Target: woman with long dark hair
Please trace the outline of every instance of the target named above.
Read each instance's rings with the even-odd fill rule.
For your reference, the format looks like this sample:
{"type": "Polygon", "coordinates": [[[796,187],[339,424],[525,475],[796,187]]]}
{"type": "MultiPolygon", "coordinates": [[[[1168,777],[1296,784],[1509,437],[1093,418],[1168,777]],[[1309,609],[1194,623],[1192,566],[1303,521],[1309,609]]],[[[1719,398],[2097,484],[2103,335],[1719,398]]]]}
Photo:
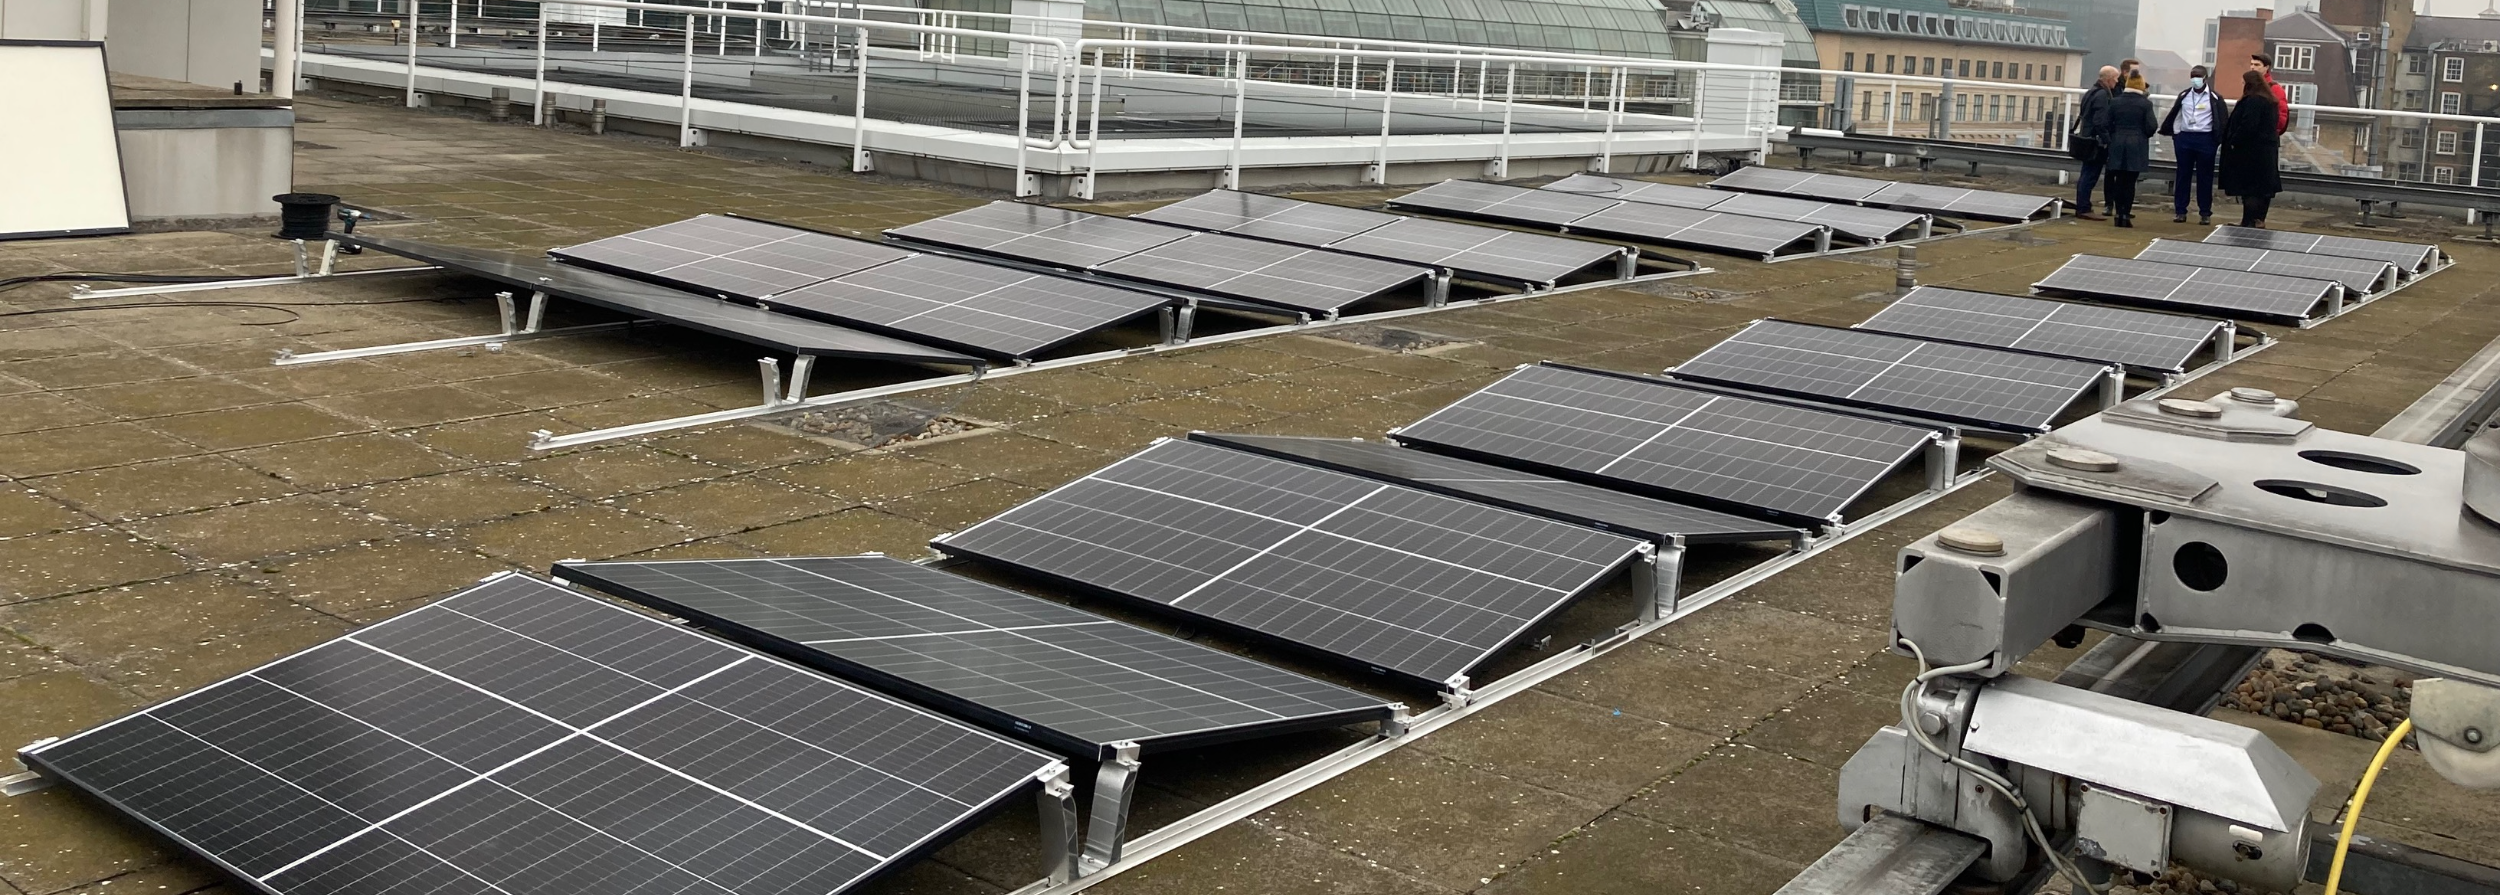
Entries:
{"type": "Polygon", "coordinates": [[[2244,72],[2242,98],[2232,109],[2221,134],[2217,182],[2226,193],[2239,198],[2244,208],[2240,226],[2263,228],[2273,197],[2281,191],[2279,172],[2279,134],[2276,127],[2279,114],[2277,101],[2260,73],[2252,70],[2244,72]]]}

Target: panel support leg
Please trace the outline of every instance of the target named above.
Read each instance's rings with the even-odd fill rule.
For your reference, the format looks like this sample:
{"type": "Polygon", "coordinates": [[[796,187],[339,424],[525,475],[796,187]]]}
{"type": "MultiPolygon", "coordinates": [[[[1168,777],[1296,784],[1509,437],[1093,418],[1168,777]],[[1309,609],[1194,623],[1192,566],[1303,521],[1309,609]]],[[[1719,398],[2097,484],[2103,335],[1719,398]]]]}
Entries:
{"type": "Polygon", "coordinates": [[[1931,214],[1921,216],[1918,223],[1918,238],[1923,239],[1932,237],[1935,217],[1931,214]]]}
{"type": "Polygon", "coordinates": [[[1113,744],[1114,754],[1102,762],[1098,771],[1091,807],[1087,819],[1080,863],[1080,872],[1091,873],[1118,862],[1125,839],[1125,825],[1140,766],[1138,744],[1126,741],[1113,744]]]}
{"type": "Polygon", "coordinates": [[[493,295],[498,311],[501,331],[505,336],[517,335],[519,331],[519,320],[516,312],[515,295],[509,291],[501,291],[493,295]]]}
{"type": "Polygon", "coordinates": [[[51,788],[58,781],[40,771],[28,770],[0,778],[0,796],[13,797],[31,794],[51,788]]]}
{"type": "Polygon", "coordinates": [[[1445,270],[1434,275],[1427,286],[1427,306],[1438,308],[1447,304],[1450,294],[1452,278],[1451,273],[1445,270]]]}
{"type": "Polygon", "coordinates": [[[1817,233],[1815,239],[1815,253],[1820,254],[1826,254],[1831,250],[1832,234],[1831,228],[1823,227],[1817,233]]]}
{"type": "Polygon", "coordinates": [[[2108,371],[2102,387],[2103,408],[2113,407],[2125,400],[2126,390],[2126,373],[2123,366],[2112,366],[2108,371]]]}
{"type": "Polygon", "coordinates": [[[520,332],[525,333],[536,333],[542,329],[544,313],[549,302],[547,294],[542,291],[534,291],[530,296],[524,324],[520,332]]]}
{"type": "Polygon", "coordinates": [[[1080,853],[1078,814],[1068,767],[1064,764],[1055,764],[1041,777],[1042,785],[1036,796],[1043,838],[1044,877],[1052,885],[1064,885],[1076,879],[1080,871],[1080,853]]]}
{"type": "Polygon", "coordinates": [[[2340,284],[2335,284],[2330,289],[2328,298],[2329,304],[2329,310],[2328,317],[2340,316],[2346,309],[2346,297],[2344,287],[2340,284]]]}
{"type": "Polygon", "coordinates": [[[1618,279],[1631,280],[1639,275],[1639,249],[1627,247],[1618,258],[1618,279]]]}
{"type": "Polygon", "coordinates": [[[2215,363],[2220,364],[2228,363],[2234,359],[2237,353],[2236,342],[2237,332],[2235,323],[2226,321],[2215,334],[2213,348],[2215,356],[2215,363]]]}
{"type": "Polygon", "coordinates": [[[1642,608],[1640,620],[1644,622],[1658,621],[1674,613],[1679,596],[1681,563],[1686,547],[1679,536],[1656,548],[1631,570],[1631,581],[1635,596],[1642,608]]]}
{"type": "Polygon", "coordinates": [[[798,355],[794,358],[787,384],[785,402],[794,403],[802,401],[806,398],[813,369],[819,357],[812,355],[798,355]]]}
{"type": "Polygon", "coordinates": [[[1925,451],[1926,470],[1929,490],[1940,492],[1951,488],[1958,470],[1960,435],[1956,432],[1946,434],[1928,445],[1925,451]]]}
{"type": "Polygon", "coordinates": [[[777,406],[780,402],[781,378],[779,372],[779,362],[777,358],[759,358],[758,364],[761,383],[762,405],[768,407],[777,406]]]}

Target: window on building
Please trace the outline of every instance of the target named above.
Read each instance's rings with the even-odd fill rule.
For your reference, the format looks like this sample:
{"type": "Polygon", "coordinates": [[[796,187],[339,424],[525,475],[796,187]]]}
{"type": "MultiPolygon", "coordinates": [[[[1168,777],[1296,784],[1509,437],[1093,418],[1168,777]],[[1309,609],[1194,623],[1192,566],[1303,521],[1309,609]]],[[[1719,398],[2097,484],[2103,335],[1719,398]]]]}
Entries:
{"type": "Polygon", "coordinates": [[[1853,52],[1844,52],[1843,64],[1840,69],[1844,71],[1852,71],[1856,70],[1856,54],[1853,52]]]}
{"type": "Polygon", "coordinates": [[[2397,179],[2403,181],[2418,181],[2420,177],[2420,169],[2418,163],[2408,162],[2399,162],[2397,166],[2397,179]]]}
{"type": "Polygon", "coordinates": [[[1897,72],[1896,62],[1898,58],[1894,55],[1886,55],[1884,58],[1884,72],[1888,74],[1892,74],[1897,72]]]}
{"type": "Polygon", "coordinates": [[[1855,7],[1844,7],[1843,11],[1845,24],[1852,29],[1862,27],[1861,11],[1855,7]]]}
{"type": "Polygon", "coordinates": [[[2429,70],[2429,56],[2425,54],[2406,54],[2404,58],[2405,64],[2405,73],[2415,75],[2426,75],[2429,70]]]}
{"type": "Polygon", "coordinates": [[[2454,131],[2440,131],[2435,134],[2434,153],[2441,155],[2455,155],[2458,147],[2458,133],[2454,131]]]}
{"type": "Polygon", "coordinates": [[[1923,121],[1933,120],[1935,112],[1935,95],[1928,93],[1923,93],[1919,95],[1918,120],[1923,121]]]}
{"type": "Polygon", "coordinates": [[[2001,60],[1990,63],[1991,72],[1990,76],[1992,79],[2001,80],[2005,77],[2004,64],[2001,60]]]}
{"type": "Polygon", "coordinates": [[[2415,111],[2424,110],[2426,101],[2424,91],[2416,90],[2406,90],[2401,95],[2401,109],[2415,111]]]}
{"type": "Polygon", "coordinates": [[[2464,59],[2460,57],[2449,57],[2442,60],[2442,74],[2441,81],[2446,82],[2462,82],[2464,78],[2464,59]]]}
{"type": "Polygon", "coordinates": [[[2455,180],[2455,168],[2446,166],[2441,166],[2433,168],[2433,182],[2437,184],[2453,184],[2455,180]]]}
{"type": "Polygon", "coordinates": [[[1966,78],[1972,77],[1972,72],[1973,60],[1967,59],[1959,60],[1958,76],[1966,78]]]}
{"type": "Polygon", "coordinates": [[[1954,105],[1952,115],[1952,120],[1957,121],[1967,120],[1968,114],[1968,95],[1957,94],[1954,99],[1954,105]]]}
{"type": "Polygon", "coordinates": [[[1873,90],[1863,91],[1860,106],[1861,114],[1868,115],[1877,114],[1877,110],[1872,108],[1875,104],[1873,90]]]}
{"type": "Polygon", "coordinates": [[[1942,20],[1942,32],[1944,36],[1952,37],[1957,36],[1957,19],[1949,17],[1942,20]]]}
{"type": "Polygon", "coordinates": [[[1863,71],[1870,73],[1874,72],[1875,58],[1875,54],[1869,52],[1864,58],[1864,66],[1863,71]]]}
{"type": "Polygon", "coordinates": [[[2452,92],[2441,92],[2439,96],[2439,113],[2451,115],[2461,114],[2461,104],[2462,98],[2460,93],[2452,92]]]}
{"type": "Polygon", "coordinates": [[[1892,11],[1887,11],[1885,15],[1885,30],[1894,32],[1898,32],[1902,30],[1900,19],[1900,13],[1892,11]]]}
{"type": "Polygon", "coordinates": [[[2032,109],[2033,97],[2026,96],[2021,99],[2021,117],[2017,120],[2027,121],[2031,120],[2033,111],[2032,109]]]}
{"type": "Polygon", "coordinates": [[[1987,115],[1986,120],[1990,122],[1996,122],[2001,120],[2001,97],[1997,95],[1990,95],[1987,99],[1987,115]]]}
{"type": "Polygon", "coordinates": [[[2421,144],[2420,131],[2412,128],[2405,128],[2398,131],[2398,147],[2409,149],[2419,148],[2421,144]]]}
{"type": "Polygon", "coordinates": [[[2063,72],[2063,64],[2056,65],[2054,81],[2058,83],[2064,83],[2063,72]]]}
{"type": "Polygon", "coordinates": [[[1924,57],[1922,60],[1922,74],[1928,76],[1932,76],[1936,74],[1936,57],[1924,57]]]}
{"type": "Polygon", "coordinates": [[[2025,80],[2036,80],[2036,64],[2030,63],[2026,63],[2023,67],[2024,69],[2022,77],[2025,80]]]}
{"type": "Polygon", "coordinates": [[[2276,49],[2273,67],[2282,71],[2305,72],[2312,71],[2314,66],[2316,46],[2304,44],[2280,44],[2276,49]]]}

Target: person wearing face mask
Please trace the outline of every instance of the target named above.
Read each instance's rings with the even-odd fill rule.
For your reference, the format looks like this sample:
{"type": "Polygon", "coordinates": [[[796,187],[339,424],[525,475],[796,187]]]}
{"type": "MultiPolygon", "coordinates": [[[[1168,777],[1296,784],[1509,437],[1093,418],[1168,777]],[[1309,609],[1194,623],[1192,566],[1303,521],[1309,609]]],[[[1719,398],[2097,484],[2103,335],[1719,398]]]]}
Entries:
{"type": "Polygon", "coordinates": [[[2185,223],[2192,186],[2201,225],[2210,225],[2217,148],[2217,129],[2227,113],[2227,103],[2208,86],[2206,67],[2200,65],[2192,67],[2189,86],[2179,93],[2158,131],[2172,137],[2177,170],[2173,183],[2174,223],[2185,223]]]}
{"type": "Polygon", "coordinates": [[[2134,202],[2138,178],[2149,167],[2151,139],[2161,127],[2146,92],[2148,85],[2140,72],[2127,72],[2122,87],[2110,103],[2105,138],[2107,142],[2107,204],[2116,227],[2132,228],[2134,202]]]}

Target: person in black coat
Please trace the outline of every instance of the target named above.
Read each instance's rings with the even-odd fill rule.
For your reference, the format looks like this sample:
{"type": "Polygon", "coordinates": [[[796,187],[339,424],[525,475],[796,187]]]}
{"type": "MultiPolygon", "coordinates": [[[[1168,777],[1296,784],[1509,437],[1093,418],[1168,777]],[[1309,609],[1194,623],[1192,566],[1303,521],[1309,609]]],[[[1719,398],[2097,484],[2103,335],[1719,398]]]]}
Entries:
{"type": "Polygon", "coordinates": [[[2280,192],[2278,110],[2276,99],[2261,74],[2253,70],[2244,73],[2242,99],[2232,108],[2221,134],[2217,181],[2225,193],[2239,198],[2244,206],[2240,226],[2263,228],[2273,196],[2280,192]]]}
{"type": "Polygon", "coordinates": [[[2075,121],[2067,139],[2069,155],[2081,162],[2074,206],[2078,219],[2096,221],[2104,219],[2094,213],[2090,194],[2102,180],[2106,148],[2104,132],[2107,126],[2109,102],[2118,85],[2119,71],[2113,67],[2105,66],[2100,69],[2094,86],[2083,95],[2077,107],[2075,121]]]}
{"type": "Polygon", "coordinates": [[[2125,77],[2124,86],[2111,100],[2108,125],[2104,133],[2108,145],[2105,165],[2108,181],[2105,194],[2116,227],[2132,228],[2132,214],[2138,179],[2149,166],[2151,158],[2151,139],[2159,128],[2159,120],[2146,93],[2147,84],[2140,72],[2129,72],[2125,77]]]}

